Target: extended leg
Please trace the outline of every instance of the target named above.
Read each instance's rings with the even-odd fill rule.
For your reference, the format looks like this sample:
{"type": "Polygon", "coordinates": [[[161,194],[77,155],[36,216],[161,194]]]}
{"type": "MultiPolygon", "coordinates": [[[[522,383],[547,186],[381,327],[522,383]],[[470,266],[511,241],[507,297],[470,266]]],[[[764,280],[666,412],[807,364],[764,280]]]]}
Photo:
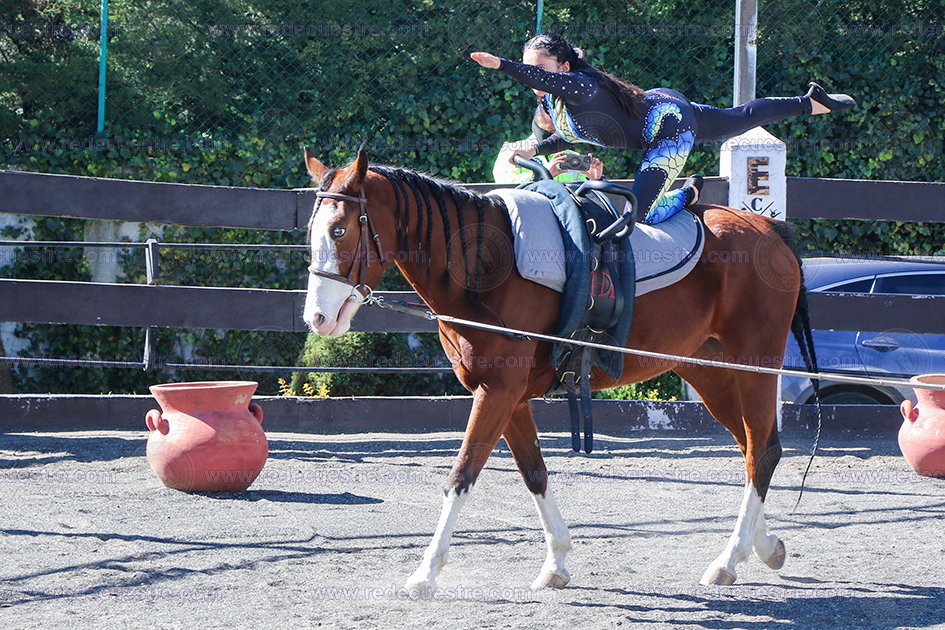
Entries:
{"type": "Polygon", "coordinates": [[[541,453],[537,435],[537,430],[527,401],[523,401],[516,408],[504,436],[515,459],[516,463],[537,507],[545,535],[547,550],[547,555],[538,577],[531,586],[532,590],[543,588],[563,588],[570,580],[570,576],[564,565],[565,556],[570,549],[570,535],[550,490],[547,486],[547,472],[541,453]]]}
{"type": "Polygon", "coordinates": [[[696,139],[701,142],[726,139],[737,136],[755,127],[765,125],[792,117],[811,113],[811,99],[805,96],[782,98],[758,98],[738,107],[726,108],[718,108],[693,103],[696,122],[696,139]]]}

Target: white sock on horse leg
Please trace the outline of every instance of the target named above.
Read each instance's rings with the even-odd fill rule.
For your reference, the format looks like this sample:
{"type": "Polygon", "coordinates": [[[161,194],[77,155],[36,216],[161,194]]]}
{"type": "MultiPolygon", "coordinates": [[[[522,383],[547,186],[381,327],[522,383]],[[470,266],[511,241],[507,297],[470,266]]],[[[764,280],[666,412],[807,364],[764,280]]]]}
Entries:
{"type": "Polygon", "coordinates": [[[468,498],[469,490],[457,494],[454,490],[449,490],[444,500],[439,521],[432,540],[425,552],[420,566],[408,579],[406,584],[407,588],[414,588],[435,587],[436,577],[447,561],[450,541],[457,519],[460,510],[468,498]]]}

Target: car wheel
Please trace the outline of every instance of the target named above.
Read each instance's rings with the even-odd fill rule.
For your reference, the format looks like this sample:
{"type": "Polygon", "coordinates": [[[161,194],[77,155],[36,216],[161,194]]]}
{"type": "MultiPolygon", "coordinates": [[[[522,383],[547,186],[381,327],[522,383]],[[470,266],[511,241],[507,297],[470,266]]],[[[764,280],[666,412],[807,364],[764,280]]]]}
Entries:
{"type": "Polygon", "coordinates": [[[875,405],[888,404],[888,401],[881,400],[866,393],[854,391],[842,391],[824,395],[821,400],[824,405],[875,405]]]}

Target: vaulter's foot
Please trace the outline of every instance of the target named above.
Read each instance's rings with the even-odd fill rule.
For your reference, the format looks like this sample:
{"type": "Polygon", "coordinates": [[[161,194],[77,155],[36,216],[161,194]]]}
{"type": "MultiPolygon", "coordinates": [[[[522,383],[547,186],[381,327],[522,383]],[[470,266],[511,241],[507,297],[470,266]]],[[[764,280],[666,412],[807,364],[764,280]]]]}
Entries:
{"type": "Polygon", "coordinates": [[[691,175],[685,182],[683,186],[686,197],[684,207],[688,207],[697,203],[700,196],[703,183],[703,177],[699,175],[691,175]]]}
{"type": "Polygon", "coordinates": [[[812,109],[811,114],[813,115],[840,111],[854,107],[857,104],[853,98],[845,94],[828,94],[822,87],[812,81],[809,85],[809,92],[804,96],[810,99],[812,109]]]}

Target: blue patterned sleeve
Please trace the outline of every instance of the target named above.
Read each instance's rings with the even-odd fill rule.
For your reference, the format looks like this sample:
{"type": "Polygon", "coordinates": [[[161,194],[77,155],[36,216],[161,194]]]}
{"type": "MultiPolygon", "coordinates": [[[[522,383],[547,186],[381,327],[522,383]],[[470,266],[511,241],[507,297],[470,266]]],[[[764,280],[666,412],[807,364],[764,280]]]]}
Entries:
{"type": "Polygon", "coordinates": [[[567,102],[577,103],[587,101],[596,94],[598,87],[596,81],[588,75],[578,72],[568,72],[556,73],[547,71],[539,67],[511,61],[507,59],[501,59],[499,69],[515,79],[531,88],[541,90],[557,96],[563,97],[567,102]]]}

